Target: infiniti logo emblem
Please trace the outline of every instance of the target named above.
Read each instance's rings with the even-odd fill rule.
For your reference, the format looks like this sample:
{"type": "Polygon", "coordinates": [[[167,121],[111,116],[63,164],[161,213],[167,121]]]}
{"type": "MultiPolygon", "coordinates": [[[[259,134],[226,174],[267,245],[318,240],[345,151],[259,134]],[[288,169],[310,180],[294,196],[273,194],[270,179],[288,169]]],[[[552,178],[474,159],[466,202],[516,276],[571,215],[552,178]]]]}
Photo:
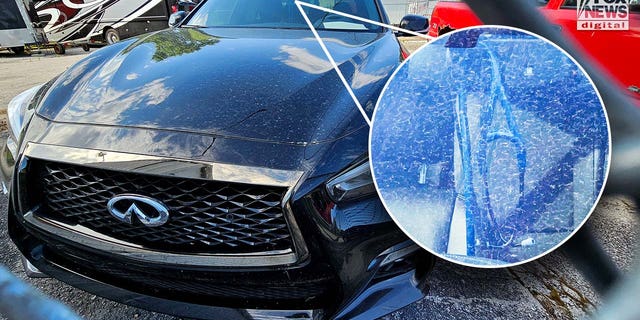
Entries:
{"type": "Polygon", "coordinates": [[[131,194],[122,194],[114,197],[108,201],[107,207],[110,214],[120,220],[129,224],[133,224],[133,216],[135,215],[142,224],[151,227],[161,226],[167,222],[169,218],[169,212],[167,207],[159,201],[148,197],[131,194]]]}

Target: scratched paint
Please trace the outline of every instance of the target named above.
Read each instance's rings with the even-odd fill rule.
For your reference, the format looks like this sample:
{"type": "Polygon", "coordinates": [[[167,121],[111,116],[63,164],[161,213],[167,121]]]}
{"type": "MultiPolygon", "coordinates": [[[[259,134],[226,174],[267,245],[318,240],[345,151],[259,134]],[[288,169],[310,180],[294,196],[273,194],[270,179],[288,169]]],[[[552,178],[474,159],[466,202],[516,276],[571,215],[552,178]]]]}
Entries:
{"type": "Polygon", "coordinates": [[[584,72],[561,50],[539,37],[515,30],[492,27],[480,27],[455,32],[435,40],[414,54],[389,81],[375,111],[370,140],[370,153],[375,183],[387,210],[401,228],[416,242],[440,257],[462,264],[481,267],[503,267],[528,261],[548,253],[571,236],[587,219],[602,190],[609,162],[609,132],[605,111],[595,89],[584,72]]]}

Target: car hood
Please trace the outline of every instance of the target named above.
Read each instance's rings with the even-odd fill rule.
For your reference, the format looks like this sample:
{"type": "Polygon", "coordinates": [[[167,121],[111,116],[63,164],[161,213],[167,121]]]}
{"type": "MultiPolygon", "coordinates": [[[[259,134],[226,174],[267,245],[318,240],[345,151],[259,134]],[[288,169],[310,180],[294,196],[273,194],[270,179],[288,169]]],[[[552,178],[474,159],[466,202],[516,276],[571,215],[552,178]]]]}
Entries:
{"type": "MultiPolygon", "coordinates": [[[[40,104],[38,114],[54,122],[75,123],[197,132],[216,136],[295,144],[320,143],[337,139],[367,125],[310,30],[210,28],[177,28],[162,31],[101,49],[74,65],[58,78],[40,104]]],[[[362,105],[371,113],[382,87],[399,62],[399,47],[391,32],[379,33],[325,31],[320,34],[362,105]]]]}

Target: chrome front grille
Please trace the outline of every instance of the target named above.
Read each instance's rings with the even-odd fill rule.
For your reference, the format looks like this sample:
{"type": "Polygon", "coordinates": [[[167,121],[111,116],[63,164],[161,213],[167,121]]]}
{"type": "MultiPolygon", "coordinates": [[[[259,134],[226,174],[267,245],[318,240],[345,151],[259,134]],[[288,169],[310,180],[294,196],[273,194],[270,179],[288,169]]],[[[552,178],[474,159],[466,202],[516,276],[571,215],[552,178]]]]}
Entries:
{"type": "Polygon", "coordinates": [[[71,225],[78,225],[103,235],[150,250],[180,253],[235,254],[259,253],[295,250],[287,219],[282,204],[287,188],[186,178],[158,176],[148,174],[119,171],[33,159],[30,164],[31,179],[28,187],[35,194],[43,195],[38,201],[41,208],[40,212],[49,219],[71,225]],[[166,224],[149,228],[134,219],[133,224],[127,224],[111,216],[107,209],[107,201],[117,195],[131,193],[151,197],[162,202],[169,208],[170,218],[166,224]]]}

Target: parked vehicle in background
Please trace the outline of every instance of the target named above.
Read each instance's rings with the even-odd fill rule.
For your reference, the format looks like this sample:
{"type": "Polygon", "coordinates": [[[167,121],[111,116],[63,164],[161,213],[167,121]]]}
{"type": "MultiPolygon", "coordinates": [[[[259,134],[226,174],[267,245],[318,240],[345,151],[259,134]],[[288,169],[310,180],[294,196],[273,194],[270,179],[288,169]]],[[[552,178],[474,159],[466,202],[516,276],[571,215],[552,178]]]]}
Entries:
{"type": "Polygon", "coordinates": [[[9,49],[18,54],[24,53],[24,44],[31,43],[38,41],[41,36],[31,23],[29,16],[28,7],[24,4],[22,0],[3,0],[0,10],[0,49],[9,49]]]}
{"type": "MultiPolygon", "coordinates": [[[[630,5],[629,24],[629,30],[577,30],[577,0],[531,0],[538,4],[540,12],[565,35],[575,43],[582,51],[589,58],[613,79],[617,79],[620,88],[633,98],[636,104],[640,105],[640,66],[631,56],[640,51],[640,11],[638,5],[630,5]]],[[[430,21],[429,35],[434,37],[461,28],[483,24],[466,4],[458,1],[440,1],[435,6],[430,21]]]]}
{"type": "Polygon", "coordinates": [[[49,41],[69,43],[104,42],[111,44],[130,37],[167,28],[168,18],[170,11],[169,3],[165,0],[99,0],[89,1],[53,0],[37,0],[34,4],[49,41]]]}

